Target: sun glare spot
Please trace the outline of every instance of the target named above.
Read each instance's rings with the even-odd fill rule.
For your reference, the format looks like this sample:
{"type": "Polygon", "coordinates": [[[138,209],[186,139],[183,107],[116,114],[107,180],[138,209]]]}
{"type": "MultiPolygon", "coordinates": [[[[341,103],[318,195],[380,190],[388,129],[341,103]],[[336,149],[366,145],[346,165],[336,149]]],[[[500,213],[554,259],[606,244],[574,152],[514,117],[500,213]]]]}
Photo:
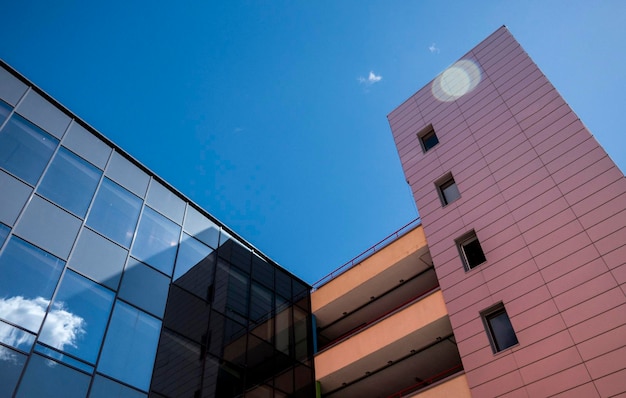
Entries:
{"type": "Polygon", "coordinates": [[[448,68],[435,79],[432,84],[431,90],[433,94],[438,100],[446,102],[453,101],[472,91],[481,82],[481,71],[477,64],[469,60],[462,60],[457,62],[448,68]]]}

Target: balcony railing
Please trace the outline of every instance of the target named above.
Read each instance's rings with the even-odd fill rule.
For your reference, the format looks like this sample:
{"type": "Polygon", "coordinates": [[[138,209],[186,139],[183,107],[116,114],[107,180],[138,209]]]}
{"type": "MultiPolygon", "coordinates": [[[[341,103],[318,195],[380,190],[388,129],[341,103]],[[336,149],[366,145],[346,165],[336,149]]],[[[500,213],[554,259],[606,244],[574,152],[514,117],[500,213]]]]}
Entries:
{"type": "Polygon", "coordinates": [[[408,223],[372,246],[355,257],[312,284],[313,291],[317,289],[348,270],[399,238],[421,223],[420,217],[417,218],[408,223]]]}

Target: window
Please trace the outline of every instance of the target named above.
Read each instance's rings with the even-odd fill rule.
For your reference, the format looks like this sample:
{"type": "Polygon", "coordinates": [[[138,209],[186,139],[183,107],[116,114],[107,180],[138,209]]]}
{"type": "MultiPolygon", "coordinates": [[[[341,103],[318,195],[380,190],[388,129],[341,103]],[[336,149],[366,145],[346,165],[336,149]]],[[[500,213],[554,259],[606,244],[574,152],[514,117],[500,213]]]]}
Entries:
{"type": "Polygon", "coordinates": [[[450,173],[446,174],[446,175],[435,182],[443,207],[455,201],[461,197],[460,193],[454,179],[450,173]]]}
{"type": "Polygon", "coordinates": [[[474,231],[472,231],[456,240],[457,245],[466,270],[466,272],[485,262],[486,258],[479,241],[474,231]]]}
{"type": "Polygon", "coordinates": [[[428,151],[439,143],[438,138],[432,126],[429,126],[428,128],[417,134],[420,141],[420,144],[424,153],[428,151]]]}
{"type": "Polygon", "coordinates": [[[507,313],[502,303],[500,303],[482,312],[481,315],[494,353],[500,352],[519,343],[507,313]]]}

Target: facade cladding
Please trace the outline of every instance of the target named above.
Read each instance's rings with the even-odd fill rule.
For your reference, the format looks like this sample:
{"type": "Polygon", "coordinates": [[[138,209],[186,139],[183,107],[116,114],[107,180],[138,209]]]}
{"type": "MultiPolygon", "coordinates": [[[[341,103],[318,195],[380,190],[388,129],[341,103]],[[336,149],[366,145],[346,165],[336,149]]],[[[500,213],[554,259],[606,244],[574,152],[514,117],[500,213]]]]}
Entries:
{"type": "Polygon", "coordinates": [[[283,270],[150,172],[35,87],[5,64],[0,64],[0,84],[0,397],[37,397],[309,397],[314,395],[314,375],[311,362],[313,337],[311,332],[310,286],[283,270]]]}
{"type": "Polygon", "coordinates": [[[424,232],[472,397],[511,396],[613,397],[626,395],[626,181],[625,177],[505,27],[500,28],[388,116],[402,165],[420,212],[424,232]]]}

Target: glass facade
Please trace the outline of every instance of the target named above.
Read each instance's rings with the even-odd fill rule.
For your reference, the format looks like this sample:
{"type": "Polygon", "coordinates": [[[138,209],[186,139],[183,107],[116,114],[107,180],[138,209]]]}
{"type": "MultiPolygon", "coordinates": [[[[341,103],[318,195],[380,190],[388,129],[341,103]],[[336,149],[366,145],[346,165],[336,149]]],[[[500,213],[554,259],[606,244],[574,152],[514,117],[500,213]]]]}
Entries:
{"type": "Polygon", "coordinates": [[[0,396],[5,397],[306,397],[315,396],[309,286],[261,255],[129,158],[98,134],[90,132],[81,122],[43,97],[32,86],[6,99],[0,89],[0,214],[0,396]],[[46,107],[39,114],[36,106],[46,107]]]}

